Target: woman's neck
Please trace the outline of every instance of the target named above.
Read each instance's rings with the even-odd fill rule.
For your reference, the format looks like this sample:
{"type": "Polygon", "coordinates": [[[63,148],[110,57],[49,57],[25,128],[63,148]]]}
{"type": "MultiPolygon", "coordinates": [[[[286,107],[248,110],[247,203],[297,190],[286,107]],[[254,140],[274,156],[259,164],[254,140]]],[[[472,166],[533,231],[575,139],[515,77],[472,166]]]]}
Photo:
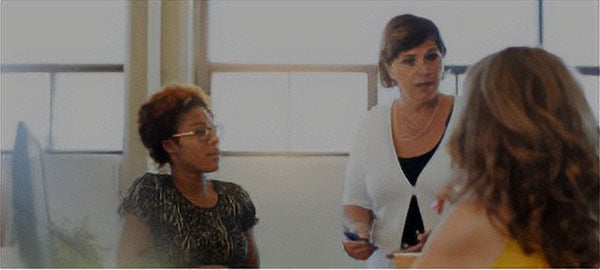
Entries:
{"type": "Polygon", "coordinates": [[[410,99],[406,99],[400,98],[395,102],[398,109],[406,113],[412,114],[413,113],[424,113],[433,111],[438,105],[443,95],[438,93],[433,97],[427,100],[423,101],[415,101],[410,99]]]}
{"type": "Polygon", "coordinates": [[[204,178],[206,177],[204,173],[193,173],[187,172],[177,167],[172,167],[172,175],[175,185],[180,192],[184,194],[188,194],[194,196],[194,197],[200,195],[207,194],[209,190],[208,189],[207,180],[204,178]]]}
{"type": "Polygon", "coordinates": [[[427,101],[416,104],[412,104],[398,99],[391,111],[391,121],[392,137],[397,156],[404,158],[409,158],[422,155],[432,150],[440,141],[446,129],[446,122],[452,109],[451,97],[439,94],[427,101]]]}
{"type": "Polygon", "coordinates": [[[184,197],[195,206],[202,208],[211,208],[217,205],[219,195],[214,190],[212,182],[207,180],[204,173],[191,173],[175,169],[172,170],[172,175],[175,186],[184,197]]]}

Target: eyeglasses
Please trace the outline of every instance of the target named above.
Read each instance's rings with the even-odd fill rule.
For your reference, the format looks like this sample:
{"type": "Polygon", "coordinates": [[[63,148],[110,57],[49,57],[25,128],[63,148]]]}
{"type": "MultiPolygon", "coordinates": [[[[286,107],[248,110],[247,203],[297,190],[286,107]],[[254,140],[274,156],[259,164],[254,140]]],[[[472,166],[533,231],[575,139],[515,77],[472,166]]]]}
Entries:
{"type": "Polygon", "coordinates": [[[194,129],[194,130],[187,132],[180,133],[172,135],[172,138],[176,138],[188,136],[195,136],[202,141],[208,141],[209,137],[212,135],[217,136],[218,126],[211,124],[207,125],[209,126],[202,126],[194,129]]]}

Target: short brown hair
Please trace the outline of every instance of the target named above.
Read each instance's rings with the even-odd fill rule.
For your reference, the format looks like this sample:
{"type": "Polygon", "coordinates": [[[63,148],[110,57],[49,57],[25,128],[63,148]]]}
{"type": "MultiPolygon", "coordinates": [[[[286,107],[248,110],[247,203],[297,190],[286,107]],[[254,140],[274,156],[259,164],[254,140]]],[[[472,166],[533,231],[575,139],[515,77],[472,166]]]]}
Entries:
{"type": "Polygon", "coordinates": [[[138,113],[138,131],[144,145],[149,151],[151,158],[161,166],[171,161],[169,156],[162,146],[162,141],[170,138],[177,130],[181,117],[195,107],[201,107],[211,113],[208,107],[209,102],[206,94],[200,87],[193,85],[182,85],[176,84],[164,87],[161,91],[155,94],[145,103],[141,107],[138,113]]]}
{"type": "Polygon", "coordinates": [[[380,50],[378,67],[380,79],[382,86],[386,88],[393,87],[395,84],[389,75],[387,67],[400,53],[417,47],[428,40],[433,40],[436,44],[443,57],[446,53],[446,48],[437,27],[431,20],[410,14],[404,14],[392,18],[388,23],[384,31],[380,50]]]}

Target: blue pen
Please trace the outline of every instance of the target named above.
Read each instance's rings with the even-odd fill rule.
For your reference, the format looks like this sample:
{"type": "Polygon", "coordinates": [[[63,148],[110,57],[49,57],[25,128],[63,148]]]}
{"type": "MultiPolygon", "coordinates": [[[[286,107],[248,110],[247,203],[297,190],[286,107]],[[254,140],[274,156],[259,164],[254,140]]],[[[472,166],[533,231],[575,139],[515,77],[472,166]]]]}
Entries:
{"type": "Polygon", "coordinates": [[[361,240],[366,242],[369,243],[369,239],[367,238],[361,238],[358,234],[351,232],[348,230],[344,230],[344,234],[349,240],[354,241],[359,241],[361,240]]]}

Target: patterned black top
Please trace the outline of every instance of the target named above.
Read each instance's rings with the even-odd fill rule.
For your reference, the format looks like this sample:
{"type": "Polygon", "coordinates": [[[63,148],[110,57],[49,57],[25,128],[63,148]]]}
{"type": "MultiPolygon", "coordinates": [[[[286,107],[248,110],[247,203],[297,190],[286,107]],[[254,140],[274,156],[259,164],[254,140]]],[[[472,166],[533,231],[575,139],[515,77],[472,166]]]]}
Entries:
{"type": "Polygon", "coordinates": [[[190,267],[215,264],[231,267],[243,267],[246,261],[247,243],[245,232],[257,223],[255,208],[248,194],[237,184],[222,181],[212,180],[213,187],[218,196],[218,200],[215,206],[211,208],[201,208],[194,205],[190,202],[178,191],[173,182],[171,175],[147,173],[135,181],[129,189],[127,195],[122,201],[118,211],[120,215],[132,214],[143,220],[149,225],[153,239],[153,244],[152,248],[145,258],[144,266],[171,267],[190,267]]]}

